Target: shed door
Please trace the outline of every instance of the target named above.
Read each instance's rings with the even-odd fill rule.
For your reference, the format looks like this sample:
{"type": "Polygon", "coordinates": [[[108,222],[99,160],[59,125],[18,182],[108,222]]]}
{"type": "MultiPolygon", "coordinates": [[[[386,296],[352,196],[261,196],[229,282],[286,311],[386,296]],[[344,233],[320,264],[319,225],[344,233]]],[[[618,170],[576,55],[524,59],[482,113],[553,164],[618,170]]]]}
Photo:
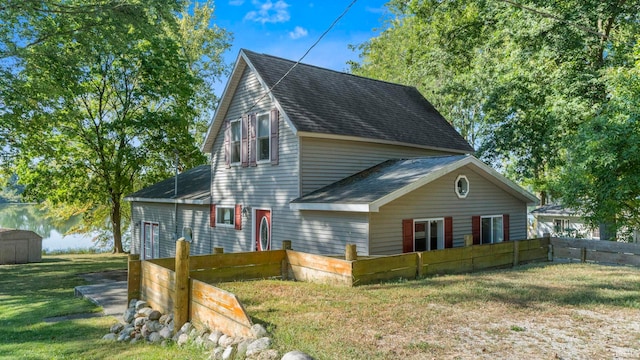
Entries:
{"type": "Polygon", "coordinates": [[[142,237],[143,241],[143,259],[159,258],[159,224],[150,222],[143,222],[142,232],[143,231],[142,237]]]}
{"type": "Polygon", "coordinates": [[[256,243],[256,251],[265,251],[271,249],[271,210],[256,210],[254,227],[256,243]]]}

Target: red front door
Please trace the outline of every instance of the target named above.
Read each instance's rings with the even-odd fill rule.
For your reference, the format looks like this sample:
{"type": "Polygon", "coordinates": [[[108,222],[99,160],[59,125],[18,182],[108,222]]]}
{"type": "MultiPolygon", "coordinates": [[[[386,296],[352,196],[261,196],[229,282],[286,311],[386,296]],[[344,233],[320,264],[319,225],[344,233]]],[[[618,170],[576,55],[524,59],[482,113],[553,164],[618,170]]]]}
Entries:
{"type": "Polygon", "coordinates": [[[270,210],[256,210],[255,217],[255,224],[254,224],[256,243],[256,250],[259,251],[271,250],[271,214],[270,210]]]}

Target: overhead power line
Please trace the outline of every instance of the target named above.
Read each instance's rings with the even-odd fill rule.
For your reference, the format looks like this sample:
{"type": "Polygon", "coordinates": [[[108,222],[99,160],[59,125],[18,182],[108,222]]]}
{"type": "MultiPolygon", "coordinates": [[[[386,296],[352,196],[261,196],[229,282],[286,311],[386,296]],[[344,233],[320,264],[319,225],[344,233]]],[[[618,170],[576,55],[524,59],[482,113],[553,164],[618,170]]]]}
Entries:
{"type": "Polygon", "coordinates": [[[250,111],[266,96],[271,93],[274,88],[297,66],[324,37],[328,33],[329,33],[336,24],[344,17],[357,1],[358,0],[353,0],[345,9],[331,24],[319,37],[293,65],[282,76],[274,85],[270,87],[268,91],[261,96],[258,100],[256,100],[249,110],[250,111]]]}

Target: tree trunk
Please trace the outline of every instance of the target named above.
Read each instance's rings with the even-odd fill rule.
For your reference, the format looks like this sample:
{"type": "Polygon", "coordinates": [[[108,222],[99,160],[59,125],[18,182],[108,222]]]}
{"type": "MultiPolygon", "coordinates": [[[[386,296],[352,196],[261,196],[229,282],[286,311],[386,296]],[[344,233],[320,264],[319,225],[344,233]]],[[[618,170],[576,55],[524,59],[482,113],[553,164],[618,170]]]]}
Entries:
{"type": "Polygon", "coordinates": [[[124,252],[122,244],[121,214],[121,205],[120,198],[121,197],[117,196],[112,199],[111,219],[113,232],[114,244],[113,253],[122,253],[124,252]]]}

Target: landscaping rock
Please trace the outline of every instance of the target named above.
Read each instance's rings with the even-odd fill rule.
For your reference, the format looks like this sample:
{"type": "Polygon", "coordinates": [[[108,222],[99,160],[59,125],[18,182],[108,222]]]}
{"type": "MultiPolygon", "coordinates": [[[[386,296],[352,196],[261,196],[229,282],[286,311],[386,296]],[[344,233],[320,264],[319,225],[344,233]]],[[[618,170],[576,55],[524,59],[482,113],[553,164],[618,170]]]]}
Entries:
{"type": "Polygon", "coordinates": [[[117,339],[117,335],[114,333],[110,333],[105,335],[102,337],[102,340],[109,341],[116,341],[117,339]]]}
{"type": "Polygon", "coordinates": [[[162,339],[162,338],[158,332],[152,332],[149,336],[148,341],[152,343],[158,343],[163,340],[162,339]]]}
{"type": "Polygon", "coordinates": [[[170,329],[168,328],[170,327],[165,326],[158,332],[160,336],[164,339],[170,339],[172,334],[170,329]]]}
{"type": "Polygon", "coordinates": [[[210,333],[208,339],[214,343],[214,344],[218,344],[218,342],[221,336],[224,335],[221,331],[217,330],[214,330],[214,331],[210,333]]]}
{"type": "Polygon", "coordinates": [[[233,346],[229,346],[225,348],[224,351],[221,356],[222,360],[230,360],[234,359],[237,351],[236,347],[233,346]]]}
{"type": "Polygon", "coordinates": [[[292,351],[287,353],[283,356],[281,360],[315,360],[311,356],[305,353],[298,351],[292,351]]]}
{"type": "Polygon", "coordinates": [[[212,360],[221,360],[222,358],[222,354],[224,353],[224,349],[220,347],[216,347],[212,352],[210,358],[212,360]]]}
{"type": "Polygon", "coordinates": [[[122,318],[125,323],[129,323],[134,320],[135,316],[136,313],[135,308],[130,307],[125,311],[122,318]]]}
{"type": "Polygon", "coordinates": [[[255,324],[251,327],[251,331],[255,339],[256,338],[257,339],[267,336],[267,332],[263,325],[261,324],[255,324]]]}
{"type": "Polygon", "coordinates": [[[145,301],[140,300],[135,303],[135,310],[138,311],[144,308],[150,308],[150,305],[145,301]]]}
{"type": "Polygon", "coordinates": [[[248,346],[254,341],[250,339],[244,339],[237,345],[237,349],[236,356],[240,358],[244,357],[246,354],[248,346]]]}
{"type": "Polygon", "coordinates": [[[154,321],[149,321],[146,323],[147,329],[151,332],[157,332],[161,330],[163,326],[156,320],[152,320],[154,321]]]}
{"type": "Polygon", "coordinates": [[[119,323],[115,323],[117,324],[112,325],[110,329],[110,332],[114,334],[116,334],[123,330],[124,328],[124,324],[119,323]]]}
{"type": "Polygon", "coordinates": [[[182,346],[186,344],[187,343],[189,339],[188,335],[183,333],[184,334],[180,334],[177,341],[178,345],[182,346]]]}
{"type": "Polygon", "coordinates": [[[218,345],[221,347],[225,348],[233,343],[233,338],[224,334],[219,338],[218,343],[218,345]]]}
{"type": "Polygon", "coordinates": [[[263,351],[259,352],[256,358],[258,360],[274,360],[278,359],[279,353],[275,350],[271,349],[268,349],[263,351]]]}
{"type": "Polygon", "coordinates": [[[246,354],[247,356],[251,356],[265,350],[270,348],[271,344],[271,339],[268,337],[263,337],[254,341],[247,347],[246,354]]]}
{"type": "Polygon", "coordinates": [[[137,317],[139,318],[135,318],[134,322],[134,326],[137,328],[141,328],[146,323],[147,319],[146,317],[137,317]]]}
{"type": "Polygon", "coordinates": [[[162,315],[159,311],[155,310],[154,310],[149,314],[148,319],[154,321],[158,321],[159,323],[159,319],[163,316],[162,315]]]}

